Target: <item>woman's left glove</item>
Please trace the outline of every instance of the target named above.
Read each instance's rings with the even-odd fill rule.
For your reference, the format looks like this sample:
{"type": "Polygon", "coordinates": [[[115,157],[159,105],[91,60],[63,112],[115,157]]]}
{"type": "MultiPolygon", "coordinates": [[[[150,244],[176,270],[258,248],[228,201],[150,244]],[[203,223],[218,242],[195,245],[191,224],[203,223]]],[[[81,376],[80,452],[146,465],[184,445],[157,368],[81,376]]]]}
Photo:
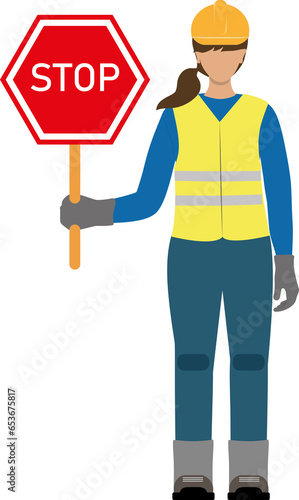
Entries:
{"type": "Polygon", "coordinates": [[[291,307],[295,303],[299,290],[296,278],[294,267],[294,255],[274,255],[275,265],[275,285],[274,299],[279,300],[281,294],[281,290],[284,288],[286,292],[287,299],[281,302],[274,310],[276,312],[285,310],[291,307]]]}
{"type": "Polygon", "coordinates": [[[63,201],[60,210],[60,220],[62,225],[68,229],[75,224],[79,226],[82,229],[95,226],[102,226],[113,225],[113,214],[115,206],[115,199],[97,200],[83,196],[80,197],[80,201],[75,204],[70,201],[68,195],[63,201]]]}

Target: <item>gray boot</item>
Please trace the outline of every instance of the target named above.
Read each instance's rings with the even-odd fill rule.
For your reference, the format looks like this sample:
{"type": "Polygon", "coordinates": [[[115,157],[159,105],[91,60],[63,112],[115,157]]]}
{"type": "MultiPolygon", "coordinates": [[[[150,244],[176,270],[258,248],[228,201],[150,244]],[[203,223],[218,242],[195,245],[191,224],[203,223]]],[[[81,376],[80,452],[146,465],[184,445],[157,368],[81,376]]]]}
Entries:
{"type": "Polygon", "coordinates": [[[229,443],[229,487],[228,500],[237,500],[242,498],[248,500],[268,500],[270,497],[268,490],[268,448],[269,444],[268,440],[254,441],[235,441],[231,440],[229,443]]]}
{"type": "Polygon", "coordinates": [[[176,440],[173,442],[174,458],[174,487],[173,500],[182,500],[186,498],[190,499],[195,498],[199,500],[214,500],[212,477],[213,445],[213,440],[203,441],[182,441],[176,440]]]}

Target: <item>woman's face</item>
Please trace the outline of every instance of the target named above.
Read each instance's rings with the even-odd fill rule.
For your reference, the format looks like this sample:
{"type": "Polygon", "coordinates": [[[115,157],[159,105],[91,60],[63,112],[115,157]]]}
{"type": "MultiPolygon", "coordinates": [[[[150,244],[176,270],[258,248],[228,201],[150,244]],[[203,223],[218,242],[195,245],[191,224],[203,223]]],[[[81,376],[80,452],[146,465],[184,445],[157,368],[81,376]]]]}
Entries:
{"type": "Polygon", "coordinates": [[[201,64],[205,71],[211,79],[218,83],[223,83],[229,81],[236,71],[238,67],[243,61],[246,53],[246,49],[242,49],[231,51],[223,51],[222,49],[216,50],[212,49],[212,50],[203,53],[199,52],[195,52],[197,62],[201,64]]]}

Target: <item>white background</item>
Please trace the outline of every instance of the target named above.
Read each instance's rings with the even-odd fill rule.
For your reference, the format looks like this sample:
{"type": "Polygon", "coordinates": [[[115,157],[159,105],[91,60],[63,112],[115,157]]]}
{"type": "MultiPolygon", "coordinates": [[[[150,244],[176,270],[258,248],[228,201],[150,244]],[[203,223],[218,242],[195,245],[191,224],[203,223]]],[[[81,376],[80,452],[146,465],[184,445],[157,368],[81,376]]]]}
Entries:
{"type": "MultiPolygon", "coordinates": [[[[167,253],[174,215],[174,190],[173,179],[162,209],[153,217],[144,221],[85,230],[82,234],[82,266],[77,272],[68,268],[68,232],[59,224],[59,207],[68,190],[68,146],[37,146],[2,85],[0,89],[1,131],[0,226],[1,387],[0,394],[0,498],[6,498],[7,453],[7,385],[17,387],[19,412],[18,443],[18,495],[21,500],[61,500],[99,498],[106,500],[129,496],[136,499],[171,498],[173,486],[172,441],[174,437],[174,348],[168,303],[166,273],[167,253]],[[118,293],[111,293],[108,304],[87,323],[88,317],[78,314],[89,298],[104,297],[115,272],[131,277],[118,293]],[[114,450],[121,456],[120,465],[111,465],[97,476],[95,465],[109,461],[114,450]],[[76,324],[77,336],[60,335],[70,322],[76,324]],[[134,426],[142,430],[135,442],[129,440],[134,426]],[[65,346],[55,349],[53,337],[64,339],[65,346]],[[76,490],[80,481],[93,487],[84,491],[76,490]],[[169,406],[168,412],[156,410],[161,402],[169,406]],[[153,415],[159,416],[163,421],[155,422],[153,415]]],[[[161,113],[155,110],[157,103],[175,90],[178,75],[186,68],[196,66],[190,36],[191,22],[198,11],[210,3],[206,1],[173,2],[168,0],[144,2],[129,0],[89,1],[71,0],[14,0],[1,6],[1,75],[37,14],[113,14],[151,79],[150,83],[113,146],[86,146],[82,148],[82,194],[97,198],[116,197],[134,192],[137,188],[150,142],[161,113]]],[[[280,118],[287,148],[292,179],[294,222],[294,255],[298,254],[298,99],[297,41],[298,15],[293,1],[253,0],[231,0],[231,4],[241,9],[248,18],[251,30],[249,48],[244,65],[232,81],[235,92],[259,96],[271,104],[280,118]]],[[[269,476],[272,500],[293,497],[298,487],[299,445],[298,376],[298,307],[297,303],[290,311],[274,313],[269,366],[269,421],[270,459],[269,476]]],[[[229,362],[225,321],[222,309],[215,363],[213,433],[215,443],[214,486],[217,499],[226,498],[228,487],[229,389],[229,362]]],[[[207,78],[200,74],[203,92],[207,89],[207,78]]]]}

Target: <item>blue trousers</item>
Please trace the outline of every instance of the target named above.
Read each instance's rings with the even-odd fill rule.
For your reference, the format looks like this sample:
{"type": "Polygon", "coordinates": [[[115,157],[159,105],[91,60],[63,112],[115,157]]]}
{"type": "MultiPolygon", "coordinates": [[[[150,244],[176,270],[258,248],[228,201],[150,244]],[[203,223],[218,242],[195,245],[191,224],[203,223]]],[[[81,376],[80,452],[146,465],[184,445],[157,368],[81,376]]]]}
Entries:
{"type": "Polygon", "coordinates": [[[175,391],[176,413],[176,440],[189,441],[212,440],[212,409],[213,369],[221,299],[223,294],[230,356],[230,376],[231,440],[254,441],[267,439],[267,407],[268,361],[272,306],[272,289],[273,285],[272,254],[270,237],[249,240],[233,241],[222,239],[210,242],[200,242],[171,238],[168,256],[168,290],[175,345],[175,391]]]}

